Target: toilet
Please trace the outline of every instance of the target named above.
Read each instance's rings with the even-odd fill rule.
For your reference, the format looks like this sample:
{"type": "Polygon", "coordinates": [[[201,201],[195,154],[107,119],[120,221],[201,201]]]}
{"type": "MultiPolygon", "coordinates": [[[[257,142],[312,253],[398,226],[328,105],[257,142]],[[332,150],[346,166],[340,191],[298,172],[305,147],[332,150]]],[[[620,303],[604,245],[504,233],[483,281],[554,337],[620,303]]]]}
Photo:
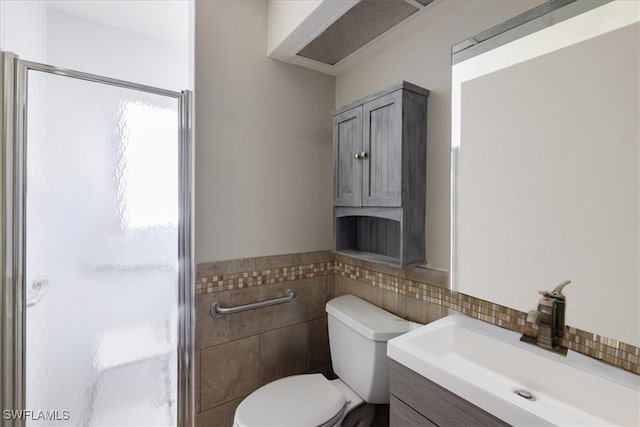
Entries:
{"type": "Polygon", "coordinates": [[[276,380],[263,386],[246,397],[237,407],[234,417],[234,427],[276,426],[281,427],[328,426],[355,425],[362,426],[371,424],[372,413],[364,403],[377,404],[389,404],[389,368],[386,353],[388,340],[409,331],[411,323],[352,295],[344,295],[331,300],[326,305],[331,356],[334,371],[339,379],[327,380],[322,374],[311,374],[295,375],[276,380]]]}

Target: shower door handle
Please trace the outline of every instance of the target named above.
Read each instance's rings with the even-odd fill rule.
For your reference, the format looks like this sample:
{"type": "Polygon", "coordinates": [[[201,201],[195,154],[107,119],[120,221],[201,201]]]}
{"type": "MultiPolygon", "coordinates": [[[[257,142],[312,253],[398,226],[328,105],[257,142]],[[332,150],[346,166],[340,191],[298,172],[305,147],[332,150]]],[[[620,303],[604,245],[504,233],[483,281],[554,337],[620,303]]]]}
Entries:
{"type": "Polygon", "coordinates": [[[41,280],[34,280],[29,288],[26,293],[26,307],[31,307],[37,304],[44,296],[47,292],[49,284],[48,280],[43,279],[41,280]]]}

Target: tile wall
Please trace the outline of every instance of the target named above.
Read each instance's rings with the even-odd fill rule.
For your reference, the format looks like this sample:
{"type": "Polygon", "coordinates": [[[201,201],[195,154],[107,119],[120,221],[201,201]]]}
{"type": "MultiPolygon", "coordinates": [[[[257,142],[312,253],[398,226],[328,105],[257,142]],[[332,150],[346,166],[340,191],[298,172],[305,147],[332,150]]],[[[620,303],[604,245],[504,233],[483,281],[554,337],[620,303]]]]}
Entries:
{"type": "Polygon", "coordinates": [[[324,252],[254,258],[198,264],[196,274],[196,347],[195,364],[196,426],[230,426],[237,406],[244,397],[262,385],[288,375],[311,372],[330,372],[330,362],[325,305],[331,294],[327,291],[328,274],[333,265],[333,254],[324,252]],[[215,318],[208,313],[213,302],[220,301],[229,307],[283,296],[288,288],[298,292],[294,303],[283,304],[215,318]]]}
{"type": "MultiPolygon", "coordinates": [[[[413,267],[396,268],[360,260],[342,255],[336,253],[333,271],[336,284],[347,277],[351,283],[361,283],[363,287],[362,296],[366,299],[365,293],[372,293],[368,287],[381,289],[397,293],[399,297],[404,296],[406,307],[417,305],[424,312],[423,319],[430,322],[434,318],[425,314],[433,311],[434,304],[446,312],[452,310],[519,333],[537,334],[537,327],[525,321],[527,313],[448,290],[446,273],[413,267]]],[[[631,372],[640,375],[640,347],[635,346],[566,325],[564,338],[560,340],[560,345],[631,372]]],[[[410,317],[407,311],[407,319],[419,321],[410,317]]]]}
{"type": "MultiPolygon", "coordinates": [[[[448,290],[448,273],[414,266],[402,268],[365,261],[328,251],[241,259],[198,264],[196,279],[196,426],[232,425],[233,412],[243,398],[263,384],[288,375],[310,372],[331,373],[325,305],[329,299],[345,294],[353,294],[401,317],[421,323],[428,323],[444,316],[453,310],[514,331],[535,333],[535,326],[525,322],[526,313],[448,290]],[[296,289],[298,296],[294,303],[278,305],[226,316],[215,319],[208,314],[214,300],[233,306],[283,296],[288,288],[296,289]]],[[[640,348],[568,326],[561,345],[640,375],[640,348]]]]}

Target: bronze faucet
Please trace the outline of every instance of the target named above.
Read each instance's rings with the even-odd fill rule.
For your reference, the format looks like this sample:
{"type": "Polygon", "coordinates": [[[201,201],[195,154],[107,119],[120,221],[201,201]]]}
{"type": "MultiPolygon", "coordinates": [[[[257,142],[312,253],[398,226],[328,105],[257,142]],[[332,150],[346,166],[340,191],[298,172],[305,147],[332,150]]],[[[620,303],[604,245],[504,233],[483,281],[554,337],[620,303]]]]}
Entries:
{"type": "Polygon", "coordinates": [[[532,343],[549,350],[566,355],[567,349],[558,345],[558,337],[563,337],[565,326],[565,319],[566,297],[562,293],[562,289],[570,283],[570,280],[566,280],[559,283],[552,292],[542,291],[538,292],[543,296],[539,301],[537,310],[533,310],[528,313],[526,320],[528,322],[534,323],[538,325],[538,333],[536,337],[525,335],[521,336],[521,341],[532,343]]]}

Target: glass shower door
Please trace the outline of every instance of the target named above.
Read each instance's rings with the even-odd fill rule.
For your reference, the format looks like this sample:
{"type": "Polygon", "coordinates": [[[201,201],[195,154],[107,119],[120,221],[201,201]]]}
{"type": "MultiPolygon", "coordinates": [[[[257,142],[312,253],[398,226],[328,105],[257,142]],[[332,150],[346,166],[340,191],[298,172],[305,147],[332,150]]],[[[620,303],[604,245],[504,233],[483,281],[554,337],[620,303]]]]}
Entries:
{"type": "Polygon", "coordinates": [[[57,425],[108,426],[177,425],[179,274],[179,100],[175,97],[52,73],[29,69],[27,73],[24,221],[24,264],[25,408],[34,411],[47,411],[42,418],[26,418],[27,425],[51,425],[53,416],[57,425]]]}

